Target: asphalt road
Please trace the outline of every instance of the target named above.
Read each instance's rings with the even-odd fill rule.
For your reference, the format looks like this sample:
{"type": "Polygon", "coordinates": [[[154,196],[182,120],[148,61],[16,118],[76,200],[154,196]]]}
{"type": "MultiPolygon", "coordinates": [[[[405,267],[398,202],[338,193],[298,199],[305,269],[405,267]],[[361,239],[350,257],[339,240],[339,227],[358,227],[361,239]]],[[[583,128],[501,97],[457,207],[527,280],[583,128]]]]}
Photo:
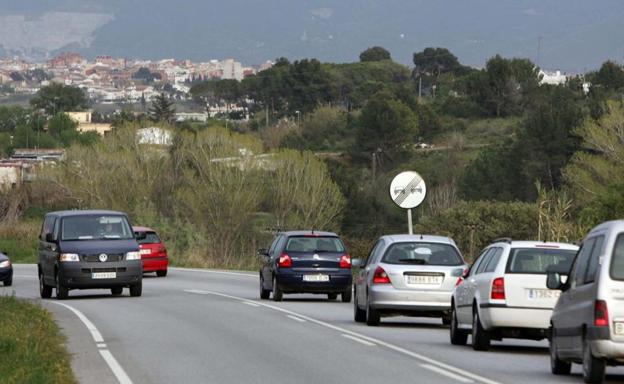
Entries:
{"type": "MultiPolygon", "coordinates": [[[[384,318],[380,327],[370,327],[353,322],[352,305],[312,295],[286,295],[284,302],[278,303],[258,299],[257,275],[231,272],[171,269],[167,278],[144,277],[143,297],[132,299],[126,289],[122,297],[112,297],[109,290],[71,291],[69,300],[59,302],[54,299],[40,301],[55,315],[68,340],[68,346],[73,356],[72,366],[80,382],[101,384],[114,383],[367,383],[393,382],[428,383],[581,383],[580,366],[574,364],[572,377],[558,377],[550,374],[546,342],[514,341],[493,342],[493,348],[487,352],[475,352],[469,347],[452,346],[448,339],[448,329],[435,319],[407,318],[384,318]]],[[[0,289],[0,294],[15,294],[20,297],[39,299],[35,265],[15,265],[14,286],[0,289]]],[[[608,368],[607,383],[624,382],[624,368],[608,368]]]]}

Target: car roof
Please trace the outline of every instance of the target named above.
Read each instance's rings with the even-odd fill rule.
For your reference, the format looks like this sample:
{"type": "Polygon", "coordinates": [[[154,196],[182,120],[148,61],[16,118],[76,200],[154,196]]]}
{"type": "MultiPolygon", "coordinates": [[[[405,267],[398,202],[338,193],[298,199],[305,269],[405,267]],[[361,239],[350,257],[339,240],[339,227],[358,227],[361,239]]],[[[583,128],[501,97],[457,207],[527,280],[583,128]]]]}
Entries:
{"type": "Polygon", "coordinates": [[[548,248],[570,250],[578,250],[579,247],[577,245],[569,243],[557,242],[530,241],[525,241],[521,240],[519,241],[515,241],[507,242],[501,241],[490,244],[490,245],[499,244],[509,244],[513,248],[548,248]]]}
{"type": "Polygon", "coordinates": [[[279,233],[282,235],[291,236],[322,236],[339,237],[336,233],[323,231],[310,230],[304,231],[306,230],[300,230],[296,231],[288,231],[279,233]]]}
{"type": "Polygon", "coordinates": [[[153,229],[148,227],[138,226],[133,226],[132,228],[134,232],[157,232],[153,229]]]}
{"type": "Polygon", "coordinates": [[[123,212],[108,210],[66,210],[62,211],[56,211],[46,214],[46,216],[52,216],[52,215],[60,217],[74,216],[87,215],[121,215],[125,216],[127,215],[123,212]]]}
{"type": "Polygon", "coordinates": [[[595,227],[589,232],[587,236],[589,236],[595,233],[595,232],[610,231],[615,231],[613,230],[620,232],[620,231],[624,232],[624,220],[611,220],[613,221],[608,221],[600,224],[595,227]]]}
{"type": "Polygon", "coordinates": [[[457,245],[452,238],[443,236],[422,234],[415,234],[411,235],[407,234],[395,234],[391,235],[386,235],[381,237],[381,239],[387,240],[391,243],[402,242],[432,242],[436,243],[449,244],[455,246],[457,245]]]}

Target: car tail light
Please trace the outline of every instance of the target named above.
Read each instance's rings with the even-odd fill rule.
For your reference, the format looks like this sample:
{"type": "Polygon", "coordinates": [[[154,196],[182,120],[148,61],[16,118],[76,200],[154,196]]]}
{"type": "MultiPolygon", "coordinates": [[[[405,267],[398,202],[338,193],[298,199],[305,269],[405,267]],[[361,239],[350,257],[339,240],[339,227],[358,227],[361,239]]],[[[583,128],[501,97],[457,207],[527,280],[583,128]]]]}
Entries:
{"type": "Polygon", "coordinates": [[[598,299],[595,303],[595,326],[601,326],[599,327],[609,326],[609,318],[607,304],[606,302],[598,299]]]}
{"type": "Polygon", "coordinates": [[[373,284],[388,284],[391,282],[390,281],[389,277],[385,271],[382,267],[377,267],[377,268],[374,273],[373,280],[373,284]]]}
{"type": "Polygon", "coordinates": [[[290,256],[284,253],[282,253],[279,258],[278,262],[278,266],[281,268],[288,268],[292,267],[292,260],[290,256]]]}
{"type": "Polygon", "coordinates": [[[351,268],[351,259],[349,255],[347,254],[343,255],[342,255],[340,259],[340,268],[351,268]]]}
{"type": "Polygon", "coordinates": [[[498,300],[505,300],[505,293],[504,278],[500,277],[493,280],[492,284],[491,295],[491,299],[498,300]]]}

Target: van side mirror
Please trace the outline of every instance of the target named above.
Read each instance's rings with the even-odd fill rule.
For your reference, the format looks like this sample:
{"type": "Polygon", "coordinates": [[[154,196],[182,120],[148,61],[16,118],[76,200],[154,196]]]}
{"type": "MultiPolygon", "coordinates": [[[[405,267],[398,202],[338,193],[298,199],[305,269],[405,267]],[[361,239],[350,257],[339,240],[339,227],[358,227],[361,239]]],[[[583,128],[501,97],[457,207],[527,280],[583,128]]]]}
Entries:
{"type": "Polygon", "coordinates": [[[557,272],[551,272],[553,271],[549,272],[548,271],[546,284],[548,289],[559,290],[565,291],[567,288],[567,284],[562,283],[561,278],[561,274],[557,272]]]}
{"type": "Polygon", "coordinates": [[[45,237],[45,241],[50,243],[51,242],[55,242],[54,234],[52,233],[47,233],[45,237]]]}
{"type": "Polygon", "coordinates": [[[362,259],[361,259],[355,258],[357,259],[352,259],[351,263],[352,267],[356,267],[357,268],[362,267],[363,263],[362,259]]]}

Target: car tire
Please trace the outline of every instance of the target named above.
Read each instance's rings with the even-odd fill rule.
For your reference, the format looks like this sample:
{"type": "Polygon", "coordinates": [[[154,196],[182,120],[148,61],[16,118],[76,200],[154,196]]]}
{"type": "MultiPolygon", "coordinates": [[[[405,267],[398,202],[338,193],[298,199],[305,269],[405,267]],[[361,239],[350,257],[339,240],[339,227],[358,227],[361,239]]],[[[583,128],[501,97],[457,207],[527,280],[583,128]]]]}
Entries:
{"type": "Polygon", "coordinates": [[[474,350],[481,351],[488,351],[491,342],[489,332],[486,331],[482,326],[478,312],[476,308],[474,308],[473,316],[472,337],[472,346],[474,350]]]}
{"type": "Polygon", "coordinates": [[[264,281],[262,277],[262,275],[259,280],[260,281],[259,286],[260,294],[260,298],[265,300],[270,298],[271,290],[268,290],[264,289],[264,281]]]}
{"type": "Polygon", "coordinates": [[[43,274],[39,273],[39,283],[40,297],[46,299],[51,298],[52,294],[53,287],[45,284],[43,274]]]}
{"type": "Polygon", "coordinates": [[[69,294],[69,290],[65,285],[61,283],[57,273],[56,280],[56,298],[59,300],[63,300],[67,299],[69,294]]]}
{"type": "Polygon", "coordinates": [[[456,311],[452,308],[450,319],[450,341],[452,345],[466,345],[468,336],[468,334],[466,331],[459,329],[456,311]]]}
{"type": "Polygon", "coordinates": [[[367,300],[366,315],[366,324],[369,326],[378,326],[380,323],[380,315],[378,311],[371,307],[369,300],[368,302],[367,300]]]}
{"type": "Polygon", "coordinates": [[[555,333],[554,328],[552,328],[549,346],[550,363],[551,369],[551,373],[555,375],[569,375],[571,372],[571,363],[560,360],[557,353],[555,333]]]}
{"type": "Polygon", "coordinates": [[[158,277],[165,277],[167,276],[168,270],[160,270],[156,271],[157,278],[158,277]]]}
{"type": "Polygon", "coordinates": [[[121,295],[123,291],[123,287],[113,287],[115,288],[111,288],[111,293],[113,296],[117,296],[121,295]]]}
{"type": "Polygon", "coordinates": [[[12,285],[12,278],[5,280],[3,283],[5,287],[8,287],[12,285]]]}
{"type": "Polygon", "coordinates": [[[350,286],[349,288],[341,293],[341,301],[344,303],[350,303],[352,299],[352,290],[350,286]]]}
{"type": "Polygon", "coordinates": [[[583,346],[583,359],[582,363],[583,371],[583,379],[585,383],[601,383],[604,381],[606,364],[605,360],[594,357],[591,351],[591,348],[586,336],[585,335],[583,346]]]}
{"type": "Polygon", "coordinates": [[[142,280],[141,282],[134,284],[130,286],[130,296],[133,297],[140,297],[142,294],[142,280]]]}
{"type": "Polygon", "coordinates": [[[364,323],[366,320],[366,311],[360,308],[358,303],[357,296],[357,291],[353,300],[354,306],[354,321],[360,323],[364,323]]]}
{"type": "Polygon", "coordinates": [[[337,299],[338,294],[336,293],[328,293],[327,296],[328,296],[328,300],[332,301],[337,299]]]}
{"type": "Polygon", "coordinates": [[[273,301],[280,302],[282,301],[283,297],[283,292],[278,286],[277,281],[275,276],[273,279],[273,286],[272,295],[273,301]]]}

